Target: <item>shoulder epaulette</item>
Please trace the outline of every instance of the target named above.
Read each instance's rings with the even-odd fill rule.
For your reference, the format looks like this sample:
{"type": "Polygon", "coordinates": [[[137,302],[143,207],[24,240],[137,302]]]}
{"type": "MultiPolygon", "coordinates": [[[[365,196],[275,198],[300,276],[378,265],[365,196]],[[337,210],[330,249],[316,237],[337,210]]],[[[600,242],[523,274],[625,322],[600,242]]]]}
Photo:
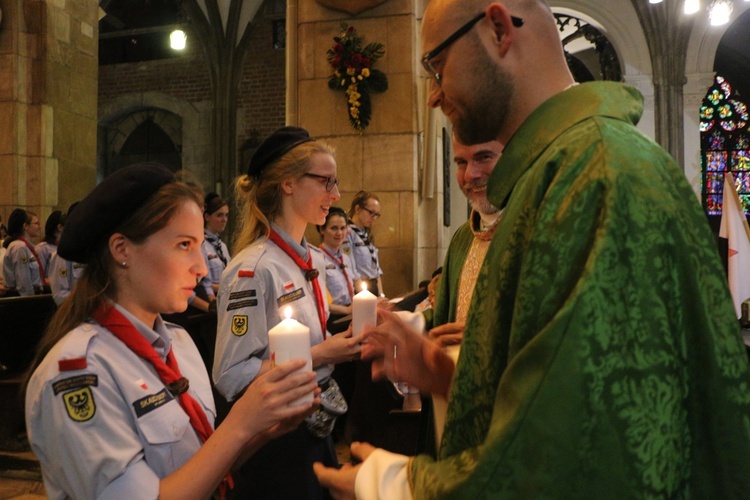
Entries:
{"type": "Polygon", "coordinates": [[[87,355],[88,347],[92,338],[99,334],[92,324],[87,322],[80,325],[73,330],[64,338],[62,348],[58,360],[58,367],[60,372],[80,370],[87,368],[87,363],[86,359],[87,355]]]}
{"type": "Polygon", "coordinates": [[[265,252],[267,247],[265,242],[252,246],[242,258],[242,264],[238,270],[237,275],[239,278],[247,277],[251,278],[255,276],[255,270],[260,259],[265,252]]]}

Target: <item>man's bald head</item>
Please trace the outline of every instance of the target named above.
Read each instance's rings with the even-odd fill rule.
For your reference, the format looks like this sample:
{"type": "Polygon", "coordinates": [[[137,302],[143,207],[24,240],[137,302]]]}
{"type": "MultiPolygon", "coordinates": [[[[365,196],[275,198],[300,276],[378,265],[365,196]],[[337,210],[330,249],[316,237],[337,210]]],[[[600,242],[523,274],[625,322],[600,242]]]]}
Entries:
{"type": "Polygon", "coordinates": [[[453,124],[457,135],[465,143],[472,144],[498,139],[505,144],[520,125],[536,107],[553,95],[562,91],[573,83],[567,64],[554,17],[547,3],[543,0],[431,0],[425,13],[422,28],[423,50],[432,56],[427,61],[434,73],[440,75],[440,81],[434,78],[430,89],[429,106],[440,108],[453,124]],[[456,33],[461,26],[468,27],[462,32],[456,33]],[[476,18],[483,11],[484,17],[476,18]]]}

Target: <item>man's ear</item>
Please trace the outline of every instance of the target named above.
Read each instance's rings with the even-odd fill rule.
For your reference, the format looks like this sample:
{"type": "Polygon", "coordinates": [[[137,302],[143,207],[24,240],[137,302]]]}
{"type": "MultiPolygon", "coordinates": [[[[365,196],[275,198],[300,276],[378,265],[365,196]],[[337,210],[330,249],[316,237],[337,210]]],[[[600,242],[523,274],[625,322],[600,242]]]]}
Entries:
{"type": "Polygon", "coordinates": [[[512,23],[511,16],[506,7],[502,4],[496,3],[492,3],[487,10],[487,16],[491,23],[494,35],[493,40],[500,56],[504,57],[507,53],[514,40],[514,28],[512,23]]]}
{"type": "Polygon", "coordinates": [[[128,261],[130,256],[130,249],[131,243],[122,233],[115,233],[109,237],[109,251],[115,261],[119,263],[128,261]]]}

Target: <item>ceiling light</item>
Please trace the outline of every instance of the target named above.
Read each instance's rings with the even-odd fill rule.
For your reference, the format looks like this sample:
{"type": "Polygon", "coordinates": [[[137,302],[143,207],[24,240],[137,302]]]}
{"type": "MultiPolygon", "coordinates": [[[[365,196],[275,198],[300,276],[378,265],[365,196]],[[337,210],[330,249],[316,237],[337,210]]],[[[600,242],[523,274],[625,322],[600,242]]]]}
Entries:
{"type": "MultiPolygon", "coordinates": [[[[652,4],[657,4],[662,2],[664,0],[649,0],[649,3],[652,4]]],[[[746,0],[749,1],[750,1],[750,0],[746,0]]]]}
{"type": "Polygon", "coordinates": [[[700,1],[698,0],[685,0],[684,7],[684,13],[687,14],[693,14],[699,11],[700,7],[700,1]]]}
{"type": "Polygon", "coordinates": [[[718,26],[726,24],[729,22],[733,7],[731,0],[714,0],[709,9],[709,18],[711,26],[718,26]]]}
{"type": "Polygon", "coordinates": [[[186,46],[186,40],[187,36],[186,36],[185,32],[180,29],[175,29],[177,30],[172,31],[170,35],[170,45],[172,49],[177,50],[184,50],[186,46]]]}

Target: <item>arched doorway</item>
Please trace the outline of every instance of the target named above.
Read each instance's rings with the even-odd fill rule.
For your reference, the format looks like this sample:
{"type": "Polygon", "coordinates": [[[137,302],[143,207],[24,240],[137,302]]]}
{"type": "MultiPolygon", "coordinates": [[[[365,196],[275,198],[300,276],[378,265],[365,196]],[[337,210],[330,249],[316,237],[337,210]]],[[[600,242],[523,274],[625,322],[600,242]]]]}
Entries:
{"type": "Polygon", "coordinates": [[[181,160],[179,152],[169,136],[151,119],[147,119],[134,129],[123,145],[119,153],[114,159],[112,166],[113,171],[131,164],[144,161],[154,161],[164,164],[175,172],[181,168],[181,160]]]}
{"type": "Polygon", "coordinates": [[[156,161],[162,163],[174,171],[180,170],[183,166],[182,153],[182,118],[174,113],[160,109],[143,109],[126,114],[104,126],[102,131],[104,147],[101,157],[100,174],[103,178],[122,167],[141,161],[156,161]]]}

